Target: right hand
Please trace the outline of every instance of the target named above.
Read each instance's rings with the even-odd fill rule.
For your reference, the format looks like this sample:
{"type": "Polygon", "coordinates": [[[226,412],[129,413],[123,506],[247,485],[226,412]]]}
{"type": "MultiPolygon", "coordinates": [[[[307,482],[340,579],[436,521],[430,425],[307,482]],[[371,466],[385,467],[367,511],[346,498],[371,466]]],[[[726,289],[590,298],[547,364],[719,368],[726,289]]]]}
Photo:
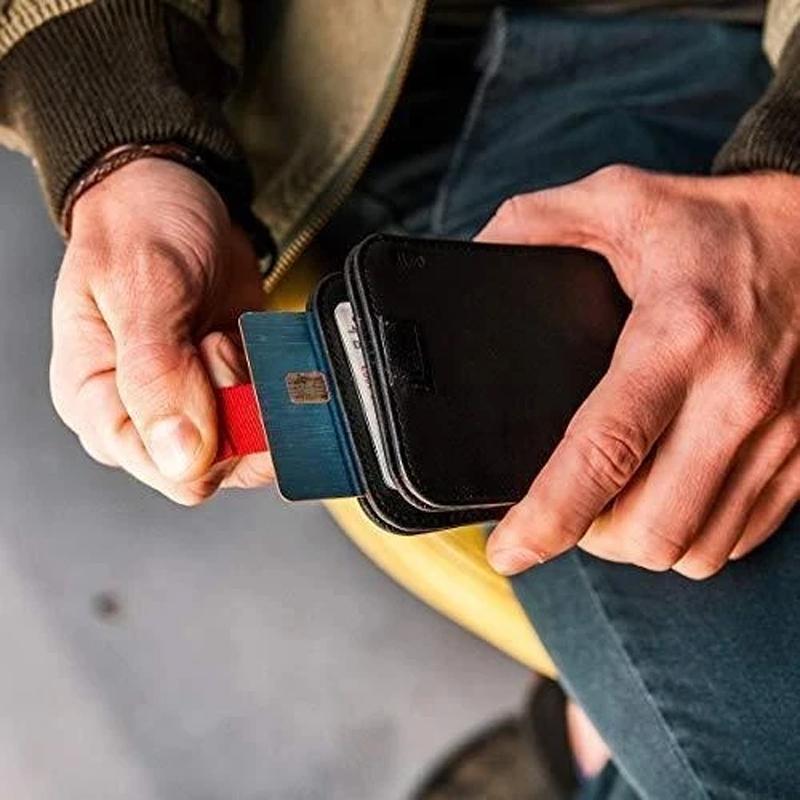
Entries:
{"type": "Polygon", "coordinates": [[[118,170],[80,196],[72,212],[72,231],[56,286],[53,307],[53,347],[50,376],[52,398],[58,414],[79,439],[87,453],[103,464],[119,467],[178,503],[193,506],[211,496],[220,486],[248,488],[269,482],[273,476],[270,454],[258,454],[214,464],[217,448],[217,413],[213,388],[247,381],[247,372],[235,325],[240,312],[261,308],[263,295],[256,259],[247,237],[230,221],[225,205],[212,186],[192,170],[168,161],[154,158],[138,160],[118,170]]]}

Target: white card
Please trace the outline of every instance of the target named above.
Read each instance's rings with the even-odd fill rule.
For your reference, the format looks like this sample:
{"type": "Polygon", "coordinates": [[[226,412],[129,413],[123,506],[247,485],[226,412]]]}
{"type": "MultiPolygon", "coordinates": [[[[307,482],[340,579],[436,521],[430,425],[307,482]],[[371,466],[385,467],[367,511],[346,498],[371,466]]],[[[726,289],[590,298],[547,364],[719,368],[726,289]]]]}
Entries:
{"type": "Polygon", "coordinates": [[[380,432],[375,402],[368,376],[366,364],[357,329],[351,304],[347,302],[341,302],[336,307],[334,312],[337,325],[356,386],[359,399],[376,455],[383,480],[389,487],[396,490],[396,486],[389,471],[387,455],[380,432]]]}

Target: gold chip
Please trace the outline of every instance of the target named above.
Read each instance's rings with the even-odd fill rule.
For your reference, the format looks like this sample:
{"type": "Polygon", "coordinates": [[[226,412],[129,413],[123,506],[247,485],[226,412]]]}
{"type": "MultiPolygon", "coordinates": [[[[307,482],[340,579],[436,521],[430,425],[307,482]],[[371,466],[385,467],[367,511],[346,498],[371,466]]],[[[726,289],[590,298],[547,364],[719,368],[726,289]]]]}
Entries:
{"type": "Polygon", "coordinates": [[[327,403],[330,398],[326,377],[322,372],[313,371],[311,372],[291,372],[286,375],[285,381],[290,401],[294,404],[316,404],[327,403]]]}

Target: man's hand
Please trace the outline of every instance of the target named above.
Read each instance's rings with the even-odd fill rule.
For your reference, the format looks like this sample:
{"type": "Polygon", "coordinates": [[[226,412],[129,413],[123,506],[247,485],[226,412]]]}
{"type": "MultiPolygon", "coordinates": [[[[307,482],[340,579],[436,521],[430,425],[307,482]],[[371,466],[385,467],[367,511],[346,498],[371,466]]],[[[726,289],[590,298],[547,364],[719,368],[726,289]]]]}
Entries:
{"type": "Polygon", "coordinates": [[[706,578],[721,569],[728,559],[741,557],[772,535],[800,496],[800,178],[778,173],[712,178],[663,176],[625,167],[610,167],[574,184],[513,198],[503,205],[478,238],[482,241],[574,245],[594,249],[608,257],[633,306],[607,374],[579,410],[560,444],[521,502],[511,509],[489,539],[488,554],[496,570],[511,575],[577,545],[595,555],[655,570],[673,569],[691,578],[706,578]]]}
{"type": "Polygon", "coordinates": [[[177,502],[191,506],[210,496],[220,485],[248,487],[267,482],[273,475],[269,455],[260,454],[213,465],[217,449],[217,422],[213,385],[230,385],[248,380],[235,328],[237,316],[244,310],[260,308],[263,298],[255,256],[245,235],[230,223],[225,206],[213,188],[192,170],[164,160],[144,159],[123,167],[84,194],[73,207],[72,234],[58,279],[53,306],[53,349],[51,365],[51,392],[57,412],[78,437],[88,453],[102,463],[120,467],[177,502]]]}

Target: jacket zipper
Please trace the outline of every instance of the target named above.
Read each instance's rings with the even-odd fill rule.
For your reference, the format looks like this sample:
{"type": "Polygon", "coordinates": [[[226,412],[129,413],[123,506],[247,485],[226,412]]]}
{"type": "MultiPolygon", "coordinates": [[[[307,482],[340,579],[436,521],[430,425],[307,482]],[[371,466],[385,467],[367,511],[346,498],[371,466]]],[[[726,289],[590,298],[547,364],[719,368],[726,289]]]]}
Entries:
{"type": "Polygon", "coordinates": [[[280,254],[264,279],[263,284],[265,292],[269,293],[291,267],[348,196],[368,164],[388,124],[400,94],[417,46],[428,0],[417,0],[402,53],[381,99],[379,110],[368,131],[357,145],[351,158],[351,164],[343,169],[343,174],[334,179],[322,194],[324,198],[308,216],[302,227],[280,254]]]}

